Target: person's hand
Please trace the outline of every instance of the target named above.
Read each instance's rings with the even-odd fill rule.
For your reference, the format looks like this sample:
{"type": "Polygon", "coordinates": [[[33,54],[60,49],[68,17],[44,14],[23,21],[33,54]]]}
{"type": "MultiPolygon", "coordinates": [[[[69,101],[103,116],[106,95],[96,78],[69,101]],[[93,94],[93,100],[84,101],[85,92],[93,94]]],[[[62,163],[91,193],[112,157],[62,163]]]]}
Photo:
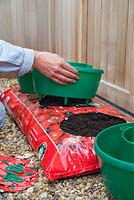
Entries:
{"type": "Polygon", "coordinates": [[[64,59],[60,57],[56,54],[51,53],[47,52],[43,52],[35,51],[34,54],[35,54],[33,66],[32,67],[36,69],[42,73],[42,74],[56,82],[60,84],[75,83],[79,78],[78,74],[79,75],[78,71],[71,66],[67,63],[66,63],[64,59]]]}

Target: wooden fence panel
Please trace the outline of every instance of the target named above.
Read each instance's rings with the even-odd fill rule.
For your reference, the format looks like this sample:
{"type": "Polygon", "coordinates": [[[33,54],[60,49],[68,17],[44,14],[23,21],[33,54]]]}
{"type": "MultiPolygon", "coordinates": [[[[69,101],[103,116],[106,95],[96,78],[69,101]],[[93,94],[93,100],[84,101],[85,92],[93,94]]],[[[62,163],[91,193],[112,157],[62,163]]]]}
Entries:
{"type": "Polygon", "coordinates": [[[25,29],[25,43],[26,47],[30,47],[29,46],[32,48],[37,49],[37,1],[35,0],[24,0],[24,17],[23,21],[24,19],[25,29]]]}
{"type": "Polygon", "coordinates": [[[129,12],[128,23],[127,44],[127,54],[126,59],[127,57],[126,61],[127,59],[126,66],[126,70],[125,83],[127,87],[130,92],[130,101],[129,103],[130,107],[130,111],[133,112],[134,112],[134,83],[133,85],[134,79],[134,2],[133,0],[129,0],[129,12]]]}
{"type": "Polygon", "coordinates": [[[37,31],[37,49],[41,51],[45,50],[46,51],[50,50],[49,49],[49,37],[51,22],[51,18],[49,10],[49,3],[48,1],[40,0],[36,0],[37,2],[36,6],[37,12],[37,25],[36,29],[37,27],[36,33],[37,31]]]}
{"type": "Polygon", "coordinates": [[[101,7],[101,0],[95,0],[94,18],[94,58],[93,62],[95,67],[99,67],[100,65],[100,54],[101,50],[100,52],[101,46],[101,16],[102,12],[101,7]]]}
{"type": "Polygon", "coordinates": [[[100,58],[101,56],[100,62],[100,66],[106,73],[104,73],[103,78],[105,81],[107,77],[107,72],[108,61],[109,45],[109,25],[110,9],[110,2],[106,0],[102,0],[102,6],[101,23],[101,45],[100,54],[101,52],[100,58]]]}
{"type": "Polygon", "coordinates": [[[116,49],[117,45],[117,38],[118,22],[117,24],[118,18],[118,13],[119,5],[119,1],[115,0],[111,1],[110,2],[110,6],[109,23],[109,31],[108,36],[109,34],[108,46],[109,50],[108,48],[108,63],[106,72],[107,74],[107,79],[110,83],[114,83],[115,81],[115,77],[116,63],[117,47],[116,49]]]}
{"type": "Polygon", "coordinates": [[[23,0],[11,0],[11,10],[12,18],[11,16],[12,24],[11,22],[12,28],[12,42],[23,47],[25,47],[25,27],[24,20],[21,19],[24,19],[24,7],[23,0]]]}
{"type": "Polygon", "coordinates": [[[12,25],[11,10],[11,2],[8,0],[1,0],[0,3],[0,36],[1,40],[3,38],[8,41],[10,41],[8,42],[12,41],[12,25]]]}
{"type": "Polygon", "coordinates": [[[87,61],[88,63],[92,63],[93,65],[94,55],[94,15],[95,1],[93,0],[88,0],[88,10],[87,25],[87,61]]]}
{"type": "Polygon", "coordinates": [[[67,60],[81,62],[86,62],[90,63],[95,67],[104,69],[104,72],[98,92],[98,94],[132,112],[134,112],[134,86],[133,82],[134,74],[134,69],[133,65],[134,61],[134,0],[27,0],[0,0],[0,38],[21,46],[37,49],[43,51],[49,51],[54,52],[62,56],[67,60]]]}
{"type": "Polygon", "coordinates": [[[115,77],[115,84],[120,85],[118,86],[124,87],[125,68],[125,63],[126,55],[125,57],[126,52],[126,48],[127,28],[128,8],[128,2],[130,1],[124,0],[119,0],[118,14],[117,37],[117,42],[116,63],[116,67],[117,65],[115,72],[116,70],[115,77]]]}

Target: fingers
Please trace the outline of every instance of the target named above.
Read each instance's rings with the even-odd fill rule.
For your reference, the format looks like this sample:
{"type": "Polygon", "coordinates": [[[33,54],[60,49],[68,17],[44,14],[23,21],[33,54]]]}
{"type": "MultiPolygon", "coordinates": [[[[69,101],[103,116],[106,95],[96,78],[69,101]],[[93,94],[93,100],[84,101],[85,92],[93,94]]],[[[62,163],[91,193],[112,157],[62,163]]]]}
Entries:
{"type": "Polygon", "coordinates": [[[74,74],[78,75],[79,73],[76,69],[67,63],[65,62],[64,61],[61,65],[62,67],[68,71],[72,72],[74,74]]]}
{"type": "Polygon", "coordinates": [[[48,66],[50,67],[48,68],[52,70],[49,70],[48,77],[52,79],[54,81],[61,84],[74,83],[79,79],[79,74],[78,76],[79,72],[78,71],[68,64],[64,62],[60,63],[59,63],[55,65],[52,68],[52,65],[48,66]]]}
{"type": "Polygon", "coordinates": [[[73,80],[78,80],[79,78],[79,72],[74,68],[72,66],[65,62],[64,61],[61,65],[60,74],[66,77],[66,78],[70,78],[66,80],[68,80],[68,82],[76,82],[73,80]]]}
{"type": "Polygon", "coordinates": [[[59,75],[59,77],[63,78],[61,77],[63,77],[66,82],[76,82],[77,79],[78,81],[79,77],[77,73],[75,73],[71,72],[61,67],[59,75]],[[61,75],[63,76],[60,76],[61,75]]]}
{"type": "Polygon", "coordinates": [[[68,77],[63,73],[62,75],[62,73],[56,74],[56,73],[52,75],[54,76],[50,78],[55,79],[56,79],[61,82],[63,83],[61,84],[74,83],[77,81],[75,79],[68,77]]]}
{"type": "Polygon", "coordinates": [[[78,76],[79,72],[78,71],[68,64],[64,62],[65,63],[55,65],[55,68],[53,68],[51,76],[51,78],[55,78],[59,80],[60,81],[65,84],[70,83],[75,83],[79,78],[79,74],[78,76]]]}
{"type": "Polygon", "coordinates": [[[62,81],[59,79],[54,77],[50,79],[57,83],[63,85],[67,85],[67,83],[63,81],[62,81]]]}

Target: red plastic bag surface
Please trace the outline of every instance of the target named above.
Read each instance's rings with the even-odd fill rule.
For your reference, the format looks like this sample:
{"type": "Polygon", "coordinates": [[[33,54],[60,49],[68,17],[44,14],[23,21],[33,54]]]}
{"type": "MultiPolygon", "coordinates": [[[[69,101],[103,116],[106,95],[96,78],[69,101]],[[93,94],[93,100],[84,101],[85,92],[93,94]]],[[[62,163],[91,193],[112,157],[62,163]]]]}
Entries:
{"type": "MultiPolygon", "coordinates": [[[[47,178],[52,181],[61,178],[69,177],[74,176],[78,176],[82,174],[88,174],[100,171],[100,164],[96,154],[94,150],[93,145],[95,137],[89,137],[75,136],[71,134],[67,133],[60,129],[60,124],[63,120],[67,118],[66,113],[71,113],[75,114],[91,112],[98,112],[112,115],[123,118],[127,121],[131,121],[127,117],[123,116],[118,112],[112,108],[105,104],[105,105],[97,107],[79,107],[71,106],[73,107],[57,106],[50,106],[46,108],[42,108],[39,103],[35,94],[27,95],[20,92],[19,88],[15,87],[6,91],[1,94],[1,100],[5,105],[8,111],[12,116],[19,126],[22,131],[26,136],[29,142],[35,151],[38,155],[41,161],[42,167],[44,171],[47,178]]],[[[99,102],[95,100],[95,102],[99,102]]]]}
{"type": "Polygon", "coordinates": [[[29,187],[36,182],[39,176],[38,171],[38,167],[34,165],[34,163],[29,161],[25,159],[21,159],[7,156],[0,155],[0,190],[8,192],[18,192],[23,190],[29,187]]]}

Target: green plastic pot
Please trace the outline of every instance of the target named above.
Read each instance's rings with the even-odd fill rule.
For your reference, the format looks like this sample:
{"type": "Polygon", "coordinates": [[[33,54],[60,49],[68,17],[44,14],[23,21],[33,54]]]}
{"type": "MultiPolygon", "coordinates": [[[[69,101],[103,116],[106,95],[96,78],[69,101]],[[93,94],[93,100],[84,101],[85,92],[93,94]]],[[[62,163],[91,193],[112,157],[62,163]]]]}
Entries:
{"type": "Polygon", "coordinates": [[[20,76],[18,77],[18,81],[21,91],[28,94],[34,94],[35,92],[34,88],[33,77],[32,72],[30,72],[22,76],[20,76]]]}
{"type": "MultiPolygon", "coordinates": [[[[34,73],[30,72],[22,76],[20,76],[18,77],[18,81],[20,88],[22,92],[30,94],[35,93],[34,85],[33,74],[34,73]]],[[[92,65],[90,64],[81,63],[73,62],[67,62],[74,67],[90,68],[92,68],[92,65]]]]}
{"type": "Polygon", "coordinates": [[[91,98],[95,97],[100,81],[103,71],[102,69],[98,69],[92,68],[92,66],[88,64],[84,64],[69,62],[69,64],[76,68],[79,72],[79,80],[75,83],[70,83],[66,85],[63,85],[56,83],[50,79],[42,75],[39,71],[35,70],[33,70],[33,77],[35,85],[35,90],[41,100],[43,94],[55,96],[64,97],[64,103],[66,106],[69,97],[70,98],[76,98],[85,99],[87,103],[91,98]]]}
{"type": "Polygon", "coordinates": [[[100,81],[103,70],[101,69],[92,68],[92,65],[83,63],[72,62],[68,62],[68,63],[79,71],[79,80],[75,83],[70,83],[66,85],[63,85],[56,83],[50,79],[45,76],[42,75],[39,71],[35,70],[20,77],[18,77],[18,81],[22,92],[27,93],[36,93],[39,97],[40,101],[41,100],[43,95],[48,95],[55,96],[64,97],[64,104],[66,105],[68,101],[68,98],[76,98],[85,99],[86,103],[88,103],[89,99],[90,99],[96,96],[96,94],[100,81]]]}
{"type": "Polygon", "coordinates": [[[128,122],[130,123],[126,123],[113,126],[110,127],[105,129],[98,134],[94,143],[95,153],[99,156],[102,161],[102,165],[101,169],[107,189],[116,200],[134,200],[134,191],[133,187],[134,183],[134,122],[128,122]]]}
{"type": "Polygon", "coordinates": [[[84,68],[92,68],[92,65],[87,63],[85,63],[73,62],[69,61],[68,63],[75,68],[79,67],[84,68]]]}

